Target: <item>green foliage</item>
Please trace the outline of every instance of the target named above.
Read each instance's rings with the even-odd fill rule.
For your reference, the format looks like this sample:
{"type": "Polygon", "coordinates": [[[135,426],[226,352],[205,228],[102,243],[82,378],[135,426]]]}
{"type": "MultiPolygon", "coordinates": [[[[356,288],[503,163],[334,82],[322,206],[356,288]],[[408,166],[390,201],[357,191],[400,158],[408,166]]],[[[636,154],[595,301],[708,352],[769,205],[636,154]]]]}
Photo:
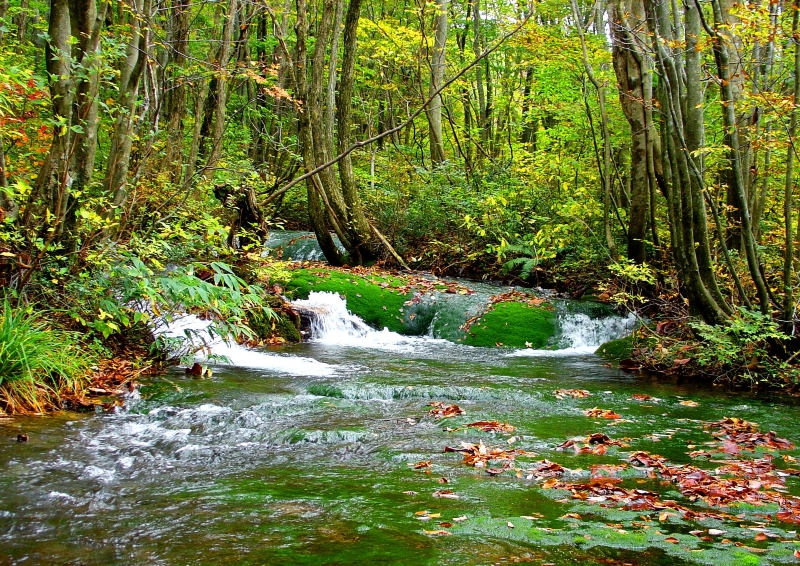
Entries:
{"type": "Polygon", "coordinates": [[[547,347],[555,334],[555,316],[552,311],[541,307],[533,307],[517,302],[503,302],[497,304],[470,327],[462,342],[467,345],[489,347],[501,346],[512,348],[524,348],[529,347],[539,349],[547,347]]]}
{"type": "MultiPolygon", "coordinates": [[[[210,316],[212,323],[209,332],[224,339],[235,338],[254,338],[254,334],[247,324],[247,313],[256,309],[268,318],[273,316],[272,310],[263,304],[261,288],[248,284],[234,274],[230,266],[221,262],[197,263],[158,271],[148,266],[138,257],[124,253],[108,270],[83,279],[84,286],[73,286],[73,291],[80,299],[69,311],[69,315],[88,330],[101,334],[104,338],[146,325],[154,329],[184,312],[202,312],[210,316]]],[[[163,351],[176,351],[176,344],[160,339],[155,346],[163,351]]],[[[186,348],[191,337],[187,335],[182,342],[186,348]]]]}
{"type": "Polygon", "coordinates": [[[731,369],[751,371],[759,369],[758,365],[765,362],[768,355],[769,342],[786,340],[790,337],[780,331],[778,323],[767,315],[740,307],[735,315],[724,325],[712,326],[702,322],[691,323],[691,327],[705,343],[704,347],[697,349],[695,356],[700,365],[720,370],[731,369]]]}
{"type": "Polygon", "coordinates": [[[42,411],[58,405],[61,394],[77,394],[86,382],[90,367],[96,360],[96,355],[81,347],[76,333],[50,329],[44,321],[45,313],[28,313],[21,309],[13,309],[5,299],[0,316],[0,410],[7,413],[42,411]]]}

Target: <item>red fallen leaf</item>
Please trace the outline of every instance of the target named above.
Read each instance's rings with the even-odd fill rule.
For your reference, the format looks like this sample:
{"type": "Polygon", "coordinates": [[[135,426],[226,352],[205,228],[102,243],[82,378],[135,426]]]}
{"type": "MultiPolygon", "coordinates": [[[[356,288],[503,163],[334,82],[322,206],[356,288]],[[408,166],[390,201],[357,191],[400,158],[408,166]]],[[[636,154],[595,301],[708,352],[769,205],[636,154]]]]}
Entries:
{"type": "Polygon", "coordinates": [[[634,400],[643,401],[650,401],[654,399],[654,398],[647,394],[636,394],[636,393],[631,395],[634,400]]]}
{"type": "Polygon", "coordinates": [[[485,467],[491,461],[503,461],[508,462],[508,466],[518,456],[533,456],[534,454],[520,449],[506,450],[498,448],[491,449],[484,445],[482,440],[478,445],[462,442],[460,448],[445,447],[444,452],[458,452],[464,454],[463,463],[476,467],[485,467]]]}
{"type": "Polygon", "coordinates": [[[443,484],[448,484],[450,480],[446,477],[440,477],[437,481],[438,483],[443,484]]]}
{"type": "Polygon", "coordinates": [[[433,402],[429,404],[432,408],[428,414],[436,419],[447,418],[465,414],[464,410],[454,404],[448,404],[441,402],[433,402]]]}
{"type": "Polygon", "coordinates": [[[736,432],[757,432],[758,428],[757,424],[736,417],[730,418],[726,417],[721,420],[704,424],[704,428],[714,429],[717,428],[729,433],[736,432]]]}
{"type": "Polygon", "coordinates": [[[793,554],[795,558],[800,558],[800,550],[795,550],[793,554]]]}
{"type": "Polygon", "coordinates": [[[620,419],[622,417],[620,415],[611,410],[604,410],[596,407],[591,409],[585,410],[584,413],[587,417],[594,418],[616,419],[620,419]]]}
{"type": "Polygon", "coordinates": [[[535,475],[539,478],[558,476],[562,475],[566,470],[559,464],[545,459],[536,464],[534,468],[530,470],[531,475],[535,475]]]}
{"type": "Polygon", "coordinates": [[[553,392],[557,399],[563,399],[568,397],[575,398],[585,398],[590,396],[591,394],[588,390],[572,389],[558,389],[553,392]]]}
{"type": "Polygon", "coordinates": [[[604,445],[600,445],[598,446],[592,450],[592,454],[599,455],[604,455],[607,451],[607,447],[604,445]]]}
{"type": "Polygon", "coordinates": [[[761,532],[759,532],[755,537],[755,541],[761,542],[766,540],[769,538],[768,537],[765,533],[761,532]]]}
{"type": "Polygon", "coordinates": [[[776,519],[783,522],[800,524],[800,516],[794,512],[790,511],[781,511],[776,514],[776,519]]]}
{"type": "Polygon", "coordinates": [[[679,540],[674,537],[667,537],[666,539],[665,537],[665,542],[673,543],[674,544],[678,544],[679,542],[679,540]]]}
{"type": "Polygon", "coordinates": [[[739,446],[735,443],[728,440],[723,440],[723,452],[730,454],[739,454],[739,446]]]}
{"type": "Polygon", "coordinates": [[[691,361],[691,359],[689,358],[685,358],[683,359],[675,359],[672,363],[676,366],[681,366],[685,365],[691,361]]]}
{"type": "Polygon", "coordinates": [[[448,522],[444,521],[446,522],[442,522],[438,523],[438,526],[445,528],[450,528],[454,526],[454,523],[448,522]]]}
{"type": "Polygon", "coordinates": [[[431,461],[420,461],[414,465],[414,469],[418,469],[429,468],[431,465],[431,461]]]}
{"type": "Polygon", "coordinates": [[[500,423],[497,421],[478,421],[473,423],[468,424],[467,427],[478,428],[486,432],[512,433],[515,429],[515,427],[506,423],[500,423]]]}
{"type": "Polygon", "coordinates": [[[426,535],[435,536],[448,536],[452,535],[452,533],[448,531],[444,530],[423,530],[423,531],[426,535]]]}

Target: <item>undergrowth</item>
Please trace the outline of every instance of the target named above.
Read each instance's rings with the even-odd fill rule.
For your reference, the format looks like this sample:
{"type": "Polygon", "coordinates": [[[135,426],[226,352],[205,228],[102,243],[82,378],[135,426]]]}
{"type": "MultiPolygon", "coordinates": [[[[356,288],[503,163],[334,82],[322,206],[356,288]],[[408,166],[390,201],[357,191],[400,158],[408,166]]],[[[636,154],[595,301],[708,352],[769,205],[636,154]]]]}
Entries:
{"type": "Polygon", "coordinates": [[[2,315],[0,319],[0,410],[6,414],[40,412],[59,407],[62,395],[79,393],[87,383],[90,369],[98,358],[92,351],[81,347],[77,333],[49,328],[41,313],[27,313],[22,309],[13,309],[6,299],[3,304],[2,315]]]}

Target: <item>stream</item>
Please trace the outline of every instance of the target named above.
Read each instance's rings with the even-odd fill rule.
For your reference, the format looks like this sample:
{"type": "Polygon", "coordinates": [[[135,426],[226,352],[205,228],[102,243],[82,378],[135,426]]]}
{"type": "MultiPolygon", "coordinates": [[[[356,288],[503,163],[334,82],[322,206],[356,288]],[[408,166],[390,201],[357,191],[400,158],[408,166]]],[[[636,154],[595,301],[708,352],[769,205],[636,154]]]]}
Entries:
{"type": "MultiPolygon", "coordinates": [[[[598,343],[630,328],[621,316],[595,320],[577,315],[560,317],[562,339],[558,350],[472,348],[429,336],[408,337],[368,328],[352,318],[339,296],[313,293],[309,300],[325,312],[310,342],[274,349],[253,350],[219,343],[211,348],[231,363],[214,365],[211,379],[192,379],[178,368],[146,384],[115,413],[65,413],[45,418],[17,418],[0,422],[0,563],[19,564],[509,564],[750,564],[792,562],[796,542],[792,525],[764,519],[777,507],[735,506],[725,510],[738,519],[690,519],[675,513],[631,510],[572,497],[568,491],[542,488],[542,480],[525,471],[543,458],[567,468],[562,480],[590,482],[590,466],[623,464],[635,449],[659,454],[676,463],[715,468],[714,457],[697,463],[687,453],[714,440],[702,422],[738,416],[792,441],[800,440],[797,406],[769,398],[660,382],[613,369],[591,353],[598,343]],[[528,452],[496,476],[462,462],[462,453],[443,451],[464,442],[528,452]],[[565,440],[595,433],[626,441],[624,446],[610,446],[604,454],[554,450],[565,440]],[[438,420],[428,412],[435,401],[458,405],[466,414],[438,420]],[[484,432],[466,424],[494,420],[516,426],[514,433],[484,432]],[[587,418],[582,411],[595,407],[617,411],[622,419],[587,418]],[[556,398],[556,389],[587,390],[591,397],[556,398]],[[727,533],[705,541],[691,531],[727,533]],[[28,433],[30,442],[16,443],[17,433],[28,433]],[[753,540],[758,532],[770,532],[766,541],[753,540]],[[632,394],[652,396],[645,402],[633,400],[632,394]]],[[[628,467],[619,473],[623,485],[650,490],[693,509],[710,511],[706,502],[689,500],[651,470],[628,467]]],[[[205,322],[189,316],[181,324],[201,331],[205,322]]],[[[786,493],[800,494],[796,477],[786,479],[786,493]]],[[[798,450],[779,453],[796,458],[798,450]]]]}

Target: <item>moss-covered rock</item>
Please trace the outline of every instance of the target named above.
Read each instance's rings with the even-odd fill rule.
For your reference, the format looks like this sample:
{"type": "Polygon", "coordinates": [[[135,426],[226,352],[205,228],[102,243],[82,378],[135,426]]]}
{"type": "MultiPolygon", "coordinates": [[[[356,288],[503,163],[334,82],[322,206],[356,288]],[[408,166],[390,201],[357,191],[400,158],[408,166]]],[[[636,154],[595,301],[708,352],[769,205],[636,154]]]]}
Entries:
{"type": "Polygon", "coordinates": [[[555,323],[555,314],[547,308],[530,306],[524,303],[514,302],[501,302],[471,325],[466,336],[460,341],[466,345],[491,347],[500,346],[514,348],[523,348],[530,347],[538,349],[547,347],[556,330],[555,323]]]}
{"type": "Polygon", "coordinates": [[[287,342],[297,342],[301,341],[301,336],[299,330],[299,318],[292,312],[285,309],[285,304],[281,298],[273,295],[264,296],[263,302],[272,309],[277,317],[269,317],[262,311],[250,311],[248,314],[248,324],[260,339],[268,339],[281,338],[287,342]]]}
{"type": "Polygon", "coordinates": [[[285,289],[296,299],[307,299],[311,291],[338,293],[346,299],[348,309],[372,327],[380,329],[385,328],[403,334],[410,334],[407,324],[406,309],[403,305],[413,294],[401,290],[403,283],[400,279],[388,276],[366,275],[366,276],[319,269],[297,269],[285,289]]]}
{"type": "Polygon", "coordinates": [[[634,336],[630,335],[625,337],[609,341],[601,345],[595,352],[595,354],[605,359],[616,361],[632,358],[633,348],[634,350],[633,337],[634,336]]]}

